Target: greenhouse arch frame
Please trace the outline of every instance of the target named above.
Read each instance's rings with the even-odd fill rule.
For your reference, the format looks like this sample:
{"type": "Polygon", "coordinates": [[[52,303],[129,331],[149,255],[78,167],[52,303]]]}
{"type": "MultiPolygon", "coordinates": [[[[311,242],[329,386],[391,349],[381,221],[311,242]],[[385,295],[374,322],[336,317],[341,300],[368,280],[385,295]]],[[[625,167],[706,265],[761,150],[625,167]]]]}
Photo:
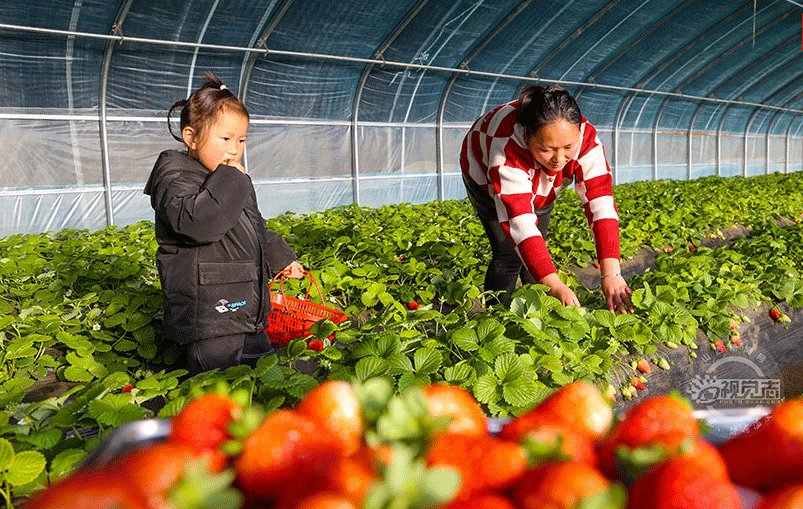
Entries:
{"type": "Polygon", "coordinates": [[[61,0],[37,5],[13,0],[0,7],[0,63],[4,96],[0,109],[0,136],[7,150],[0,193],[4,235],[127,224],[153,217],[142,187],[157,154],[165,148],[181,148],[166,134],[166,110],[198,85],[201,70],[212,70],[237,91],[252,115],[247,162],[265,216],[306,212],[354,203],[364,206],[463,198],[458,156],[463,134],[479,115],[496,105],[513,99],[524,84],[559,84],[574,94],[584,113],[597,127],[617,184],[663,178],[692,179],[710,175],[743,176],[803,170],[803,42],[803,5],[791,0],[738,2],[727,5],[705,0],[546,1],[542,0],[412,0],[379,5],[360,0],[347,5],[289,0],[191,1],[167,0],[61,0]]]}

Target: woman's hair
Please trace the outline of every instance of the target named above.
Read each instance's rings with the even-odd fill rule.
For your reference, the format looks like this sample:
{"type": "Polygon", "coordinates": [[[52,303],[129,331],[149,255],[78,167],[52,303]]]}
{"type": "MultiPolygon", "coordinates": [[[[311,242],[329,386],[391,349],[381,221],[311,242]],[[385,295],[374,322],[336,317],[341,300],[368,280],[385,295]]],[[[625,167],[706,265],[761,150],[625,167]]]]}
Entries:
{"type": "Polygon", "coordinates": [[[532,86],[521,92],[518,102],[518,121],[525,129],[525,139],[529,139],[533,135],[542,127],[559,120],[563,120],[579,126],[582,121],[581,112],[574,98],[566,90],[559,86],[553,85],[546,88],[539,86],[532,86]]]}
{"type": "Polygon", "coordinates": [[[173,111],[177,108],[181,108],[180,121],[181,130],[188,126],[192,127],[201,138],[204,132],[224,108],[228,108],[249,118],[247,110],[243,103],[227,88],[217,76],[210,72],[204,72],[203,75],[206,79],[202,86],[191,94],[189,98],[177,101],[170,109],[167,116],[169,133],[177,140],[183,142],[183,138],[174,133],[170,122],[173,111]]]}

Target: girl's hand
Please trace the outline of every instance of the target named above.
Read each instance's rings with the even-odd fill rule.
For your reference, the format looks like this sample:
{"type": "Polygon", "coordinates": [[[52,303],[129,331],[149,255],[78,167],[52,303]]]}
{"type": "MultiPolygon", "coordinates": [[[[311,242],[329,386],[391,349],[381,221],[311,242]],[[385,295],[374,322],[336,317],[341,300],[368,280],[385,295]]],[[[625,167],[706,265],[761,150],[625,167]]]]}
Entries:
{"type": "Polygon", "coordinates": [[[299,262],[293,261],[282,271],[288,273],[287,277],[294,279],[300,279],[304,277],[304,273],[305,269],[299,262]]]}
{"type": "Polygon", "coordinates": [[[634,313],[634,309],[630,300],[631,290],[621,275],[615,275],[601,278],[601,288],[606,299],[608,308],[612,313],[616,313],[617,309],[622,314],[634,313]]]}
{"type": "Polygon", "coordinates": [[[244,174],[246,173],[246,171],[244,167],[239,161],[235,162],[231,161],[225,161],[222,163],[236,168],[244,174]]]}

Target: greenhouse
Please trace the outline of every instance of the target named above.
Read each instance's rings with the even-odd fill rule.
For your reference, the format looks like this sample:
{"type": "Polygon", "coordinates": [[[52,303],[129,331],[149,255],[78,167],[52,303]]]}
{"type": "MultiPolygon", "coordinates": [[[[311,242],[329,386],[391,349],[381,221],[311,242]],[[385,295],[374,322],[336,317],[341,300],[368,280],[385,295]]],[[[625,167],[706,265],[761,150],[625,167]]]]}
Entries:
{"type": "Polygon", "coordinates": [[[559,84],[575,95],[585,116],[596,125],[617,183],[800,171],[803,158],[800,4],[791,0],[740,2],[633,0],[568,2],[484,0],[387,2],[211,1],[77,1],[4,2],[0,9],[2,92],[0,137],[7,151],[2,172],[7,177],[0,193],[1,235],[130,224],[153,216],[142,189],[158,152],[176,146],[167,132],[166,109],[197,87],[202,71],[214,71],[246,103],[252,118],[246,159],[265,216],[271,217],[289,211],[304,213],[352,203],[368,206],[464,197],[459,174],[459,147],[472,121],[494,106],[513,99],[522,84],[559,84]]]}
{"type": "Polygon", "coordinates": [[[803,11],[803,0],[400,0],[395,2],[292,0],[6,0],[0,3],[0,141],[4,149],[0,201],[0,506],[10,509],[799,509],[803,498],[803,11]]]}

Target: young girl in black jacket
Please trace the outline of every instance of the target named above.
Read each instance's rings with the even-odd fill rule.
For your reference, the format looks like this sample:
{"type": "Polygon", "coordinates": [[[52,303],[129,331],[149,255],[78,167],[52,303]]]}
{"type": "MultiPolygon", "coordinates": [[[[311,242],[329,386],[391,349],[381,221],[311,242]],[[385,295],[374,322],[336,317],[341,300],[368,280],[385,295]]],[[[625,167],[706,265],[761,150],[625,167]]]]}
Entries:
{"type": "Polygon", "coordinates": [[[289,277],[301,278],[303,270],[295,254],[280,235],[267,229],[258,208],[254,187],[241,162],[248,130],[249,115],[243,103],[213,74],[205,74],[207,81],[187,99],[175,103],[168,113],[168,127],[172,136],[186,145],[187,152],[168,150],[159,154],[144,192],[150,196],[155,213],[156,238],[159,245],[156,256],[164,298],[164,331],[167,338],[187,347],[187,368],[191,374],[218,368],[222,369],[245,362],[253,364],[258,357],[272,352],[274,347],[265,333],[270,305],[268,286],[273,276],[284,269],[289,271],[289,277]],[[170,123],[171,112],[180,107],[181,138],[174,134],[170,123]]]}

